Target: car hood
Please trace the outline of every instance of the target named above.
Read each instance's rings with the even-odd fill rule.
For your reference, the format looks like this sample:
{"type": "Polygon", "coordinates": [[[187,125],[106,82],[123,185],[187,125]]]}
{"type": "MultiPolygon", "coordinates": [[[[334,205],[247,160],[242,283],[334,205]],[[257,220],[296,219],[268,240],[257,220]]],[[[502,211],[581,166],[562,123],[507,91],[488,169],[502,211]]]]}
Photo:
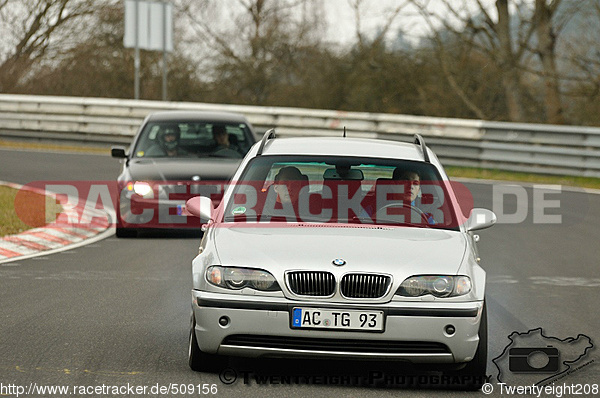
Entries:
{"type": "Polygon", "coordinates": [[[242,159],[214,158],[183,158],[179,159],[159,158],[154,159],[146,158],[135,158],[130,160],[128,166],[131,179],[138,180],[169,181],[178,181],[191,180],[193,176],[199,176],[201,181],[216,180],[228,180],[233,176],[239,165],[242,159]]]}
{"type": "Polygon", "coordinates": [[[436,229],[418,228],[399,228],[351,226],[340,227],[288,226],[279,228],[270,226],[261,228],[245,227],[241,228],[227,227],[222,224],[216,227],[214,240],[221,264],[256,267],[266,269],[282,277],[284,271],[293,269],[312,270],[328,270],[334,272],[337,268],[340,272],[359,271],[373,271],[408,276],[421,273],[426,274],[454,274],[458,271],[466,249],[466,241],[460,232],[436,229]],[[332,261],[339,258],[345,261],[346,265],[342,267],[333,266],[332,261]]]}

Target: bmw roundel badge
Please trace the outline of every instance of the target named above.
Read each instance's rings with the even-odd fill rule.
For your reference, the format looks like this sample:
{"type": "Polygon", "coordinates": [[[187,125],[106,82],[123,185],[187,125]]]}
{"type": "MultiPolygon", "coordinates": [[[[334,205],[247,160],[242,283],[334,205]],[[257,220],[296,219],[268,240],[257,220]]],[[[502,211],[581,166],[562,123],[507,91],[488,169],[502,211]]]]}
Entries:
{"type": "Polygon", "coordinates": [[[346,264],[346,261],[340,258],[339,258],[332,260],[332,264],[336,266],[342,266],[346,264]]]}

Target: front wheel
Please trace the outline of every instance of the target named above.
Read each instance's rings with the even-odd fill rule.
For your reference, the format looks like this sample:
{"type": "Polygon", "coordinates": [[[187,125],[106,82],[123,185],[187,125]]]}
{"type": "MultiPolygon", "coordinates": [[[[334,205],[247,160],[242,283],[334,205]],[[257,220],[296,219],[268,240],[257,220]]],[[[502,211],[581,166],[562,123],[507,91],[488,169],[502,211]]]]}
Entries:
{"type": "Polygon", "coordinates": [[[137,237],[138,231],[133,228],[125,228],[122,223],[121,216],[120,207],[120,203],[118,201],[116,211],[116,238],[133,238],[137,237]]]}
{"type": "Polygon", "coordinates": [[[196,324],[194,315],[192,315],[191,325],[189,337],[188,362],[191,369],[198,372],[218,372],[222,370],[227,363],[227,357],[202,352],[199,347],[195,331],[195,326],[196,324]]]}
{"type": "Polygon", "coordinates": [[[116,227],[116,236],[119,238],[133,238],[137,237],[137,231],[136,229],[128,228],[116,227]]]}
{"type": "Polygon", "coordinates": [[[456,371],[448,372],[448,376],[457,376],[467,384],[463,385],[465,390],[479,390],[486,381],[487,355],[487,338],[488,334],[487,321],[487,309],[484,301],[478,335],[479,333],[479,344],[474,358],[463,367],[463,368],[456,371]]]}

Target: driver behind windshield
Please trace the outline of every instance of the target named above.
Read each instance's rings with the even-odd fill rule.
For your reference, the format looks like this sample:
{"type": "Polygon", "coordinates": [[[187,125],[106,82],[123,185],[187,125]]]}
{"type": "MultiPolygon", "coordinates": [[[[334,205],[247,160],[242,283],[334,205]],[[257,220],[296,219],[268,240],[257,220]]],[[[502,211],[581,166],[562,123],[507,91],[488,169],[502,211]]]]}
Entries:
{"type": "Polygon", "coordinates": [[[402,181],[406,183],[410,183],[410,195],[411,205],[415,207],[415,202],[417,198],[420,191],[420,177],[418,173],[414,171],[408,170],[404,170],[396,168],[393,173],[392,180],[397,181],[402,181]]]}
{"type": "MultiPolygon", "coordinates": [[[[394,183],[410,184],[410,195],[407,190],[405,195],[403,193],[404,198],[402,202],[410,205],[410,206],[420,210],[420,203],[419,196],[421,189],[421,179],[419,173],[413,170],[409,170],[401,168],[395,168],[391,180],[383,179],[383,184],[394,183]]],[[[368,196],[364,202],[364,208],[368,216],[374,216],[377,212],[377,200],[375,195],[377,195],[377,187],[380,183],[378,181],[372,195],[368,196]]],[[[420,211],[426,218],[429,225],[437,224],[430,213],[420,211]]],[[[387,206],[391,207],[393,205],[389,204],[387,206]]]]}
{"type": "Polygon", "coordinates": [[[179,146],[179,141],[181,135],[179,125],[164,125],[158,135],[157,143],[154,143],[146,152],[145,156],[150,157],[160,157],[169,156],[167,157],[184,156],[188,153],[179,146]]]}
{"type": "MultiPolygon", "coordinates": [[[[420,190],[420,185],[421,179],[418,173],[415,171],[396,168],[393,173],[392,180],[397,181],[401,181],[406,184],[410,184],[410,205],[414,207],[418,207],[417,200],[420,190]]],[[[427,222],[432,225],[436,223],[430,213],[424,213],[427,217],[427,222]]]]}

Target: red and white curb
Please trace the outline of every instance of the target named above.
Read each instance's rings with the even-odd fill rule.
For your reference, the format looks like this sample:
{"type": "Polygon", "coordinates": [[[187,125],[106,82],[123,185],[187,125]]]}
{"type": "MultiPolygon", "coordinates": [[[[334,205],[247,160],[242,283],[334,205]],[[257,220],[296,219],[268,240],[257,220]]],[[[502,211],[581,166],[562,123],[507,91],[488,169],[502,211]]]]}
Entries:
{"type": "MultiPolygon", "coordinates": [[[[57,225],[49,224],[45,226],[28,230],[17,234],[0,237],[0,264],[55,253],[80,247],[106,238],[114,234],[114,228],[110,228],[111,221],[115,219],[114,211],[91,208],[75,208],[62,213],[69,219],[84,219],[95,220],[91,223],[85,225],[57,225]]],[[[16,189],[25,189],[40,194],[56,198],[53,193],[12,183],[0,181],[0,185],[7,186],[16,189]]]]}

